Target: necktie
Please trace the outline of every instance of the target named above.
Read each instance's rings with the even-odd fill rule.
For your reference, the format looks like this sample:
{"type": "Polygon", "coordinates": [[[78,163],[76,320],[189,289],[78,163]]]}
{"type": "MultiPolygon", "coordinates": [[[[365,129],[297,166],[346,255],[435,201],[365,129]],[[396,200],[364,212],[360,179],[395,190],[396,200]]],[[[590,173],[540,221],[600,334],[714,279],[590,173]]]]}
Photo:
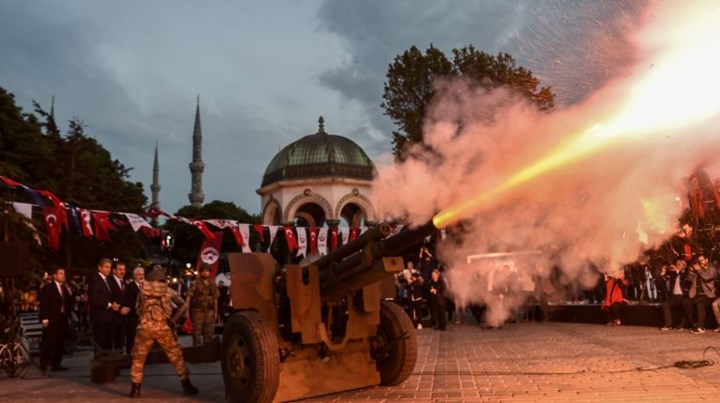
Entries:
{"type": "Polygon", "coordinates": [[[120,287],[123,294],[125,290],[125,285],[123,281],[120,281],[120,287]]]}

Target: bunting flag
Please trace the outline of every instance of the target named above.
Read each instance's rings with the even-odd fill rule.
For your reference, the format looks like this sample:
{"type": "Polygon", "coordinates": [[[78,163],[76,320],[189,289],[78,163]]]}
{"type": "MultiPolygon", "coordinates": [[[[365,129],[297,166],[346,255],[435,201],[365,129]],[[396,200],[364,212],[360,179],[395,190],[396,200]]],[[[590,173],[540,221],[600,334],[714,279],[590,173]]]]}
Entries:
{"type": "Polygon", "coordinates": [[[360,232],[360,228],[356,227],[354,227],[350,229],[350,231],[349,240],[351,241],[356,240],[360,232]]]}
{"type": "Polygon", "coordinates": [[[60,236],[62,228],[60,223],[58,219],[58,213],[59,207],[55,206],[47,206],[44,208],[45,222],[46,232],[48,239],[48,246],[55,250],[59,250],[60,244],[60,236]]]}
{"type": "Polygon", "coordinates": [[[237,226],[242,236],[244,241],[242,247],[242,251],[246,253],[248,253],[252,252],[252,249],[250,243],[250,231],[249,224],[238,224],[237,226]]]}
{"type": "Polygon", "coordinates": [[[2,176],[0,176],[0,181],[4,182],[6,185],[12,188],[15,188],[20,186],[20,183],[13,180],[9,178],[2,176]]]}
{"type": "Polygon", "coordinates": [[[221,229],[231,229],[233,225],[233,224],[232,220],[218,219],[207,219],[209,220],[204,220],[205,222],[214,226],[221,229]]]}
{"type": "Polygon", "coordinates": [[[68,210],[70,214],[70,221],[72,225],[72,226],[76,233],[81,234],[82,232],[80,218],[78,208],[74,206],[69,206],[68,210]]]}
{"type": "Polygon", "coordinates": [[[41,207],[44,207],[45,204],[41,197],[32,189],[28,187],[23,184],[6,177],[0,175],[0,182],[4,183],[8,186],[12,188],[19,188],[25,192],[33,201],[36,204],[41,207]]]}
{"type": "Polygon", "coordinates": [[[224,233],[222,231],[212,232],[213,238],[206,238],[200,249],[196,266],[199,270],[203,263],[204,263],[210,266],[211,274],[211,278],[215,278],[219,263],[223,237],[224,233]]]}
{"type": "Polygon", "coordinates": [[[237,246],[244,248],[245,243],[246,243],[243,237],[243,235],[238,226],[238,223],[234,221],[230,221],[229,227],[235,239],[237,246]]]}
{"type": "Polygon", "coordinates": [[[341,227],[343,228],[339,228],[340,238],[342,242],[342,245],[346,245],[348,243],[349,235],[349,228],[345,227],[341,227]]]}
{"type": "Polygon", "coordinates": [[[142,228],[148,228],[152,229],[152,227],[145,219],[140,216],[136,214],[128,213],[124,213],[125,217],[127,218],[129,223],[135,232],[138,232],[142,228]]]}
{"type": "Polygon", "coordinates": [[[94,235],[92,227],[91,218],[91,212],[85,209],[80,209],[81,225],[82,232],[83,236],[89,238],[94,235]]]}
{"type": "Polygon", "coordinates": [[[33,205],[26,203],[12,202],[13,209],[19,214],[28,219],[24,221],[25,225],[31,230],[33,235],[33,239],[37,242],[38,245],[42,245],[42,242],[37,230],[37,229],[30,220],[32,220],[32,209],[33,205]]]}
{"type": "Polygon", "coordinates": [[[331,251],[333,251],[337,249],[338,245],[338,228],[334,226],[330,228],[330,233],[331,251]]]}
{"type": "Polygon", "coordinates": [[[293,228],[290,226],[284,226],[283,229],[288,248],[291,251],[298,249],[298,245],[297,241],[293,232],[293,228]]]}
{"type": "Polygon", "coordinates": [[[269,252],[272,245],[276,236],[276,235],[279,230],[280,226],[268,226],[270,235],[270,242],[269,242],[267,251],[269,252]]]}
{"type": "Polygon", "coordinates": [[[298,250],[296,254],[297,257],[302,256],[307,256],[307,231],[306,227],[296,227],[297,233],[297,242],[298,250]]]}
{"type": "Polygon", "coordinates": [[[159,216],[163,216],[168,218],[172,218],[173,216],[165,212],[157,207],[151,207],[146,211],[145,215],[150,218],[155,219],[159,217],[159,216]]]}
{"type": "Polygon", "coordinates": [[[110,221],[109,217],[111,213],[103,211],[97,211],[93,210],[91,213],[94,224],[94,232],[97,240],[102,241],[109,241],[110,239],[109,232],[116,229],[110,221]]]}
{"type": "Polygon", "coordinates": [[[323,228],[319,228],[317,237],[318,241],[318,254],[321,255],[327,255],[327,240],[328,228],[326,227],[321,227],[323,228]]]}
{"type": "Polygon", "coordinates": [[[317,255],[317,248],[318,250],[317,244],[318,228],[316,227],[310,227],[308,232],[309,232],[310,255],[313,256],[317,255]]]}
{"type": "Polygon", "coordinates": [[[214,239],[215,237],[214,233],[208,228],[204,221],[200,220],[191,220],[191,223],[202,232],[206,239],[214,239]]]}
{"type": "Polygon", "coordinates": [[[50,200],[55,208],[55,213],[58,226],[62,228],[68,229],[68,222],[67,218],[66,207],[64,203],[51,192],[46,190],[38,190],[37,193],[41,194],[50,200]]]}
{"type": "Polygon", "coordinates": [[[259,237],[260,243],[265,243],[264,226],[260,224],[255,224],[254,226],[253,224],[254,231],[255,230],[259,237]]]}

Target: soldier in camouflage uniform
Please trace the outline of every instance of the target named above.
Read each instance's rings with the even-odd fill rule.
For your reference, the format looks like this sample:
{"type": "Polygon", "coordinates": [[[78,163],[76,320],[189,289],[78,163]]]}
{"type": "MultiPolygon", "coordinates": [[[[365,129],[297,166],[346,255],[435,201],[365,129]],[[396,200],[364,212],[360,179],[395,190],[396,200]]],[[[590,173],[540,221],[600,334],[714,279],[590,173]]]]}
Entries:
{"type": "Polygon", "coordinates": [[[210,277],[210,269],[208,264],[202,264],[200,271],[200,276],[191,286],[188,292],[186,304],[187,314],[191,317],[193,337],[193,346],[197,346],[210,343],[213,339],[215,327],[215,323],[217,316],[218,290],[214,282],[210,277]]]}
{"type": "Polygon", "coordinates": [[[139,316],[139,322],[132,354],[132,360],[130,376],[132,381],[131,398],[139,398],[145,360],[155,341],[166,353],[170,362],[175,368],[181,380],[183,388],[183,395],[188,396],[198,394],[198,389],[190,383],[189,374],[184,362],[182,350],[177,341],[176,336],[170,325],[176,322],[179,315],[172,316],[172,303],[176,304],[179,308],[177,313],[182,314],[184,302],[182,298],[167,285],[165,271],[157,264],[146,277],[137,301],[137,312],[139,316]]]}

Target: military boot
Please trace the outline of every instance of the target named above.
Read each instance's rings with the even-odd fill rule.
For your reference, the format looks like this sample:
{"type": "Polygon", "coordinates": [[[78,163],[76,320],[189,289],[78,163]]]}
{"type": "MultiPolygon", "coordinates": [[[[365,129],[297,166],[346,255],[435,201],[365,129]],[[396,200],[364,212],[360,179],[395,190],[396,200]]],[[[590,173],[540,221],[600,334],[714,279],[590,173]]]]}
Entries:
{"type": "Polygon", "coordinates": [[[131,390],[129,396],[131,398],[140,398],[141,384],[139,383],[132,383],[131,388],[131,390]]]}
{"type": "Polygon", "coordinates": [[[198,388],[191,384],[190,379],[188,378],[181,381],[183,389],[183,396],[189,396],[194,395],[198,393],[198,388]]]}

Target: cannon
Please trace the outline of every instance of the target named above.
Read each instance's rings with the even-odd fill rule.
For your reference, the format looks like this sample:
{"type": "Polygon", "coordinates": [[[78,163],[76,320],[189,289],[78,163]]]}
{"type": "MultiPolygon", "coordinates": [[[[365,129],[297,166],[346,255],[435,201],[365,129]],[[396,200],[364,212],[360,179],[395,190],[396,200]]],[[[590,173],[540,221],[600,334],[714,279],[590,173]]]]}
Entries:
{"type": "Polygon", "coordinates": [[[417,355],[417,341],[412,321],[401,307],[388,299],[396,296],[392,274],[403,271],[403,258],[395,256],[436,231],[435,225],[429,222],[419,228],[407,230],[391,237],[391,225],[384,223],[372,228],[359,237],[329,254],[307,264],[292,264],[282,267],[267,253],[236,253],[227,255],[232,275],[231,296],[234,313],[225,325],[221,350],[222,372],[227,398],[235,402],[256,402],[289,401],[375,385],[396,385],[406,380],[414,368],[417,355]]]}

